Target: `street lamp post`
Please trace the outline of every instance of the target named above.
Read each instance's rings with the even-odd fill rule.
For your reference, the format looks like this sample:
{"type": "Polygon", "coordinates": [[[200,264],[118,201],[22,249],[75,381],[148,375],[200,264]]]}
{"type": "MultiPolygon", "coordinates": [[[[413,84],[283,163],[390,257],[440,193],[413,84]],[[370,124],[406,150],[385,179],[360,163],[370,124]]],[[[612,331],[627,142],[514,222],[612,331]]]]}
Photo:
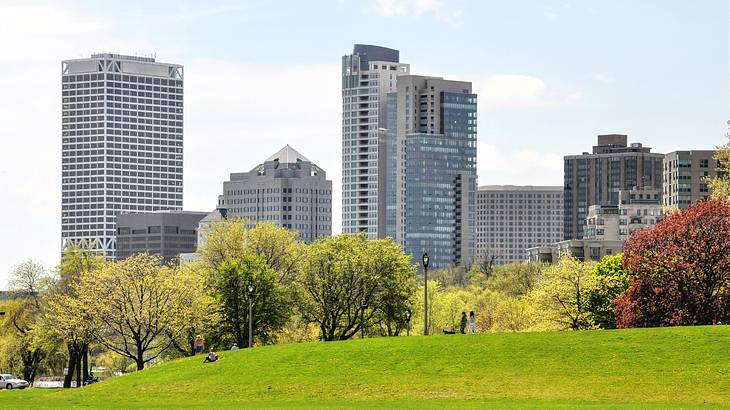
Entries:
{"type": "Polygon", "coordinates": [[[411,312],[409,308],[405,313],[406,319],[407,332],[407,336],[409,336],[410,332],[410,324],[411,312]]]}
{"type": "Polygon", "coordinates": [[[248,347],[251,348],[252,346],[252,330],[253,332],[252,325],[252,299],[253,295],[254,287],[252,283],[249,283],[248,286],[249,311],[248,314],[249,321],[248,342],[248,347]]]}
{"type": "Polygon", "coordinates": [[[428,335],[428,276],[427,276],[429,261],[429,257],[426,251],[422,257],[422,262],[424,269],[424,335],[428,335]]]}

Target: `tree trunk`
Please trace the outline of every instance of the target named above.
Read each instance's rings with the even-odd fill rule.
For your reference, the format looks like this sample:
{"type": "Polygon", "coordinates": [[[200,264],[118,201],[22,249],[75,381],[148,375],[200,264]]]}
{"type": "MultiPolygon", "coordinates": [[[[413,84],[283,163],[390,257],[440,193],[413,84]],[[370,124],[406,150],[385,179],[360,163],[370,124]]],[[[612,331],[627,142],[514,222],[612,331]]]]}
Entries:
{"type": "Polygon", "coordinates": [[[64,375],[64,381],[63,388],[70,388],[72,379],[75,372],[76,357],[76,353],[75,349],[71,343],[67,345],[69,357],[68,366],[68,371],[66,375],[64,375]]]}
{"type": "Polygon", "coordinates": [[[88,345],[89,344],[85,343],[82,349],[83,353],[82,360],[82,370],[83,380],[87,380],[89,376],[88,356],[89,354],[88,349],[88,345]]]}
{"type": "Polygon", "coordinates": [[[144,358],[144,353],[141,347],[139,342],[137,345],[137,356],[135,360],[136,361],[137,371],[143,370],[145,365],[144,358]]]}
{"type": "Polygon", "coordinates": [[[83,385],[81,377],[82,369],[81,370],[82,358],[82,351],[80,346],[79,345],[77,349],[76,360],[76,387],[79,388],[83,385]]]}

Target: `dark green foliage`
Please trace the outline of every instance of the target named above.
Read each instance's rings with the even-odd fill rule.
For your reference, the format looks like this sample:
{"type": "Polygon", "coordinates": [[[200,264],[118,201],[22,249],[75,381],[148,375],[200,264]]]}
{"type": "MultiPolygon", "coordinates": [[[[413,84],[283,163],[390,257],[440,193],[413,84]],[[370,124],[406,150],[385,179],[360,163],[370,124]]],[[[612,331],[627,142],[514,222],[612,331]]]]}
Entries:
{"type": "Polygon", "coordinates": [[[616,319],[614,301],[626,292],[629,282],[629,272],[624,267],[621,253],[616,255],[607,255],[596,266],[593,273],[594,279],[594,287],[590,290],[587,310],[592,314],[594,322],[601,328],[608,329],[612,329],[616,328],[616,319]]]}
{"type": "Polygon", "coordinates": [[[249,300],[248,283],[253,284],[254,288],[252,295],[253,325],[253,339],[255,343],[265,344],[271,342],[274,333],[282,328],[290,316],[291,310],[283,288],[279,282],[277,273],[267,266],[266,262],[263,258],[250,254],[244,254],[235,258],[227,258],[217,267],[213,281],[214,296],[220,310],[221,318],[221,344],[229,336],[241,347],[248,346],[249,300]]]}

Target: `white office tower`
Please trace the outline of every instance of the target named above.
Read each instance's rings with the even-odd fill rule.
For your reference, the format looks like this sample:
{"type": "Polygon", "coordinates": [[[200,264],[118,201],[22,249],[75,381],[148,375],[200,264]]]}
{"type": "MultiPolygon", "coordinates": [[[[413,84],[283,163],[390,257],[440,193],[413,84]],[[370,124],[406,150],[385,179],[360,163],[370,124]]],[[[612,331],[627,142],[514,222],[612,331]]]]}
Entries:
{"type": "Polygon", "coordinates": [[[343,105],[342,134],[342,233],[358,233],[365,230],[370,238],[385,237],[385,173],[380,171],[385,165],[385,158],[382,152],[385,148],[386,97],[389,92],[396,91],[396,76],[409,74],[409,65],[399,63],[399,51],[383,47],[355,44],[353,54],[342,56],[342,101],[343,105]]]}
{"type": "Polygon", "coordinates": [[[159,63],[153,58],[106,54],[93,54],[91,58],[62,61],[62,246],[64,250],[71,243],[77,243],[113,258],[115,251],[115,218],[117,214],[131,212],[149,212],[161,210],[181,210],[183,202],[183,66],[174,64],[159,63]]]}

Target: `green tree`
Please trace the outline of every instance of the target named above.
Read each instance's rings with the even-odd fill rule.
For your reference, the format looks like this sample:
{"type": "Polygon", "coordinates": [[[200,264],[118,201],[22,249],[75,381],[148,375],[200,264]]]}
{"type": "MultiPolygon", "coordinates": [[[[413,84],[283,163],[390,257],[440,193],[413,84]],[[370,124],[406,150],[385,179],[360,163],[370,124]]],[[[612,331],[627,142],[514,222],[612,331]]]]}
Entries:
{"type": "Polygon", "coordinates": [[[406,297],[401,297],[409,285],[402,282],[415,283],[415,267],[410,264],[410,259],[392,239],[368,240],[364,234],[356,235],[342,235],[319,239],[309,246],[301,266],[300,274],[297,279],[299,312],[306,321],[318,324],[322,339],[326,341],[350,339],[364,328],[377,325],[384,321],[390,321],[391,328],[403,328],[405,311],[408,306],[406,297]]]}
{"type": "Polygon", "coordinates": [[[376,259],[369,266],[373,274],[380,277],[375,303],[372,307],[376,312],[369,326],[379,326],[383,335],[392,336],[397,336],[406,329],[406,317],[405,312],[413,308],[413,296],[416,285],[415,270],[410,264],[410,257],[403,253],[398,245],[389,239],[368,242],[368,258],[376,259]]]}
{"type": "Polygon", "coordinates": [[[72,244],[65,251],[57,268],[57,280],[52,287],[49,296],[49,303],[43,319],[44,326],[48,332],[55,332],[56,336],[63,340],[68,352],[68,371],[64,378],[64,387],[69,388],[75,374],[77,381],[76,387],[80,387],[82,383],[89,375],[88,356],[89,345],[93,337],[91,330],[92,322],[82,313],[86,310],[79,305],[77,292],[75,288],[81,278],[104,264],[105,260],[103,256],[82,247],[72,244]]]}
{"type": "Polygon", "coordinates": [[[283,287],[279,282],[276,272],[268,266],[263,258],[250,254],[244,254],[235,258],[228,258],[218,265],[213,282],[214,297],[217,303],[220,313],[223,332],[231,335],[240,347],[248,346],[249,328],[249,302],[252,308],[252,339],[259,343],[265,344],[270,342],[274,334],[284,326],[288,319],[291,312],[290,306],[283,287]],[[249,285],[254,286],[249,298],[249,285]]]}
{"type": "Polygon", "coordinates": [[[206,335],[205,340],[216,341],[216,331],[219,327],[221,319],[219,311],[208,285],[210,280],[208,266],[205,261],[199,260],[177,267],[179,274],[188,279],[192,285],[188,290],[190,298],[189,303],[191,308],[181,311],[186,317],[180,318],[183,324],[182,330],[176,334],[173,329],[168,329],[165,334],[173,347],[165,353],[165,357],[195,356],[195,335],[206,335]]]}
{"type": "Polygon", "coordinates": [[[532,263],[513,263],[500,266],[495,269],[493,275],[486,283],[486,287],[510,297],[520,297],[526,295],[535,287],[542,275],[546,265],[530,262],[532,263]]]}
{"type": "Polygon", "coordinates": [[[571,256],[564,256],[554,265],[548,267],[544,272],[535,289],[531,291],[529,296],[542,321],[544,327],[552,323],[558,330],[569,329],[575,330],[588,329],[594,327],[593,319],[588,307],[588,299],[593,286],[593,278],[591,274],[594,268],[591,262],[582,262],[571,256]]]}
{"type": "Polygon", "coordinates": [[[34,336],[39,320],[44,308],[44,297],[52,280],[41,264],[30,259],[17,265],[10,274],[8,288],[12,296],[16,299],[17,303],[13,310],[7,313],[8,319],[7,324],[13,326],[14,330],[11,341],[14,348],[13,354],[21,360],[23,378],[29,382],[33,382],[42,361],[46,356],[46,352],[38,344],[34,343],[34,336]]]}
{"type": "Polygon", "coordinates": [[[606,255],[596,266],[592,273],[594,286],[589,292],[587,309],[591,314],[596,324],[601,328],[608,329],[612,329],[616,328],[616,319],[614,302],[617,298],[625,293],[629,284],[629,271],[624,268],[621,254],[615,255],[606,255]]]}
{"type": "Polygon", "coordinates": [[[708,186],[712,191],[712,198],[717,199],[730,199],[730,130],[726,135],[728,142],[724,145],[718,146],[714,157],[718,164],[716,177],[707,181],[708,186]]]}
{"type": "Polygon", "coordinates": [[[177,336],[184,331],[186,318],[190,317],[189,309],[196,309],[195,300],[198,282],[186,274],[184,270],[162,265],[162,256],[141,253],[114,263],[106,264],[82,276],[74,288],[78,295],[76,302],[86,318],[92,322],[91,331],[95,339],[111,351],[134,360],[138,371],[142,370],[148,362],[155,359],[172,345],[169,335],[177,336]]]}

